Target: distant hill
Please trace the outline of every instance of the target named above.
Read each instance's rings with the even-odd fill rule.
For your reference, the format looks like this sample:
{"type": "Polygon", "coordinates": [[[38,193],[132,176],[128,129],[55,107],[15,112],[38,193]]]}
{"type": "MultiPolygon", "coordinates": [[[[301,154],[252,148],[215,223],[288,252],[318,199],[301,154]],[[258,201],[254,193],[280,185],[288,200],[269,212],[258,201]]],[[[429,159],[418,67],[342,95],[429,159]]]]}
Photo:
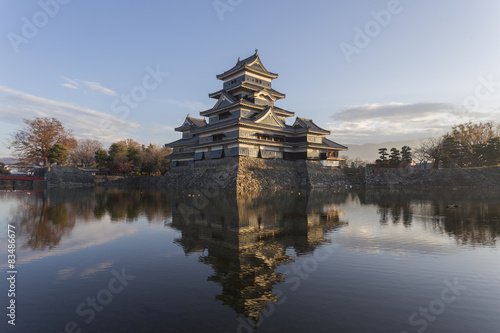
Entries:
{"type": "Polygon", "coordinates": [[[10,157],[2,157],[4,158],[0,158],[0,162],[4,162],[6,164],[13,164],[18,162],[19,161],[15,159],[10,157]]]}
{"type": "Polygon", "coordinates": [[[419,147],[421,142],[427,139],[421,139],[417,140],[400,141],[392,142],[388,142],[377,144],[365,144],[361,145],[347,144],[349,150],[345,152],[341,152],[341,156],[345,157],[347,155],[350,159],[354,159],[359,158],[369,162],[373,162],[379,158],[378,149],[381,148],[387,148],[389,152],[389,150],[394,147],[400,150],[404,146],[406,145],[412,148],[412,150],[419,147]]]}

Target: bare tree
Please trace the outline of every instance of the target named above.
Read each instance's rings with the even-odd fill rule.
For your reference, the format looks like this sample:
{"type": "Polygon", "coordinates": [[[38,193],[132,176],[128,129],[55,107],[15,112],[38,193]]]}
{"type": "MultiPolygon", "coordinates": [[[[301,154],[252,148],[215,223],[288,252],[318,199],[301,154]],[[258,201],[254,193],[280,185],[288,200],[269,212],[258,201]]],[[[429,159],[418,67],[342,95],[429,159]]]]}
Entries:
{"type": "Polygon", "coordinates": [[[433,161],[433,167],[437,169],[439,167],[439,163],[441,154],[443,139],[442,137],[438,138],[430,138],[425,141],[421,142],[420,147],[416,149],[418,149],[421,155],[421,158],[426,160],[424,161],[429,161],[429,160],[433,161]]]}
{"type": "Polygon", "coordinates": [[[428,157],[423,148],[421,147],[414,149],[413,156],[417,161],[418,163],[422,164],[428,161],[428,157]]]}
{"type": "Polygon", "coordinates": [[[347,155],[344,156],[345,160],[341,161],[341,166],[345,168],[356,168],[365,167],[369,162],[365,160],[363,160],[358,157],[352,159],[347,155]]]}
{"type": "Polygon", "coordinates": [[[78,141],[78,145],[73,151],[70,156],[70,160],[72,164],[80,165],[86,167],[92,166],[96,164],[95,158],[95,154],[98,149],[102,148],[102,144],[98,140],[92,139],[84,139],[78,141]]]}

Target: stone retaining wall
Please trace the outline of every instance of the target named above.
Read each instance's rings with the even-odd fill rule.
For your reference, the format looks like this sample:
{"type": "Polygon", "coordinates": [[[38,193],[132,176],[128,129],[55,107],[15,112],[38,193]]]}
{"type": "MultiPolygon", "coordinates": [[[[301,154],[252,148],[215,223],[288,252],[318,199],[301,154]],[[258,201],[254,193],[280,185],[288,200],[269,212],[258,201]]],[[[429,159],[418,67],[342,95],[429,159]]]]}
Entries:
{"type": "Polygon", "coordinates": [[[356,185],[371,187],[394,187],[398,186],[409,187],[433,187],[431,186],[441,187],[500,187],[500,167],[492,167],[488,168],[452,169],[386,169],[366,168],[361,171],[356,181],[356,185]]]}
{"type": "MultiPolygon", "coordinates": [[[[263,159],[248,157],[232,157],[223,159],[198,161],[192,166],[185,166],[173,168],[164,176],[123,178],[98,184],[104,186],[129,188],[172,189],[196,189],[211,188],[236,190],[242,192],[285,189],[294,188],[309,188],[340,189],[352,186],[367,187],[493,187],[500,188],[500,167],[469,169],[441,169],[437,170],[409,169],[384,169],[366,168],[361,170],[358,176],[350,181],[341,170],[322,166],[318,161],[293,161],[278,159],[263,159]]],[[[48,183],[48,187],[68,187],[95,186],[94,177],[77,169],[66,167],[53,167],[48,183]]]]}
{"type": "Polygon", "coordinates": [[[160,180],[156,186],[163,189],[177,189],[182,188],[186,189],[197,188],[207,188],[230,189],[236,188],[236,182],[238,175],[238,157],[230,157],[222,159],[197,161],[193,166],[188,166],[174,167],[164,176],[160,180]]]}
{"type": "Polygon", "coordinates": [[[184,166],[172,168],[164,177],[142,177],[126,178],[113,182],[107,183],[106,186],[114,186],[132,188],[186,189],[216,188],[221,189],[235,189],[239,192],[285,189],[292,188],[338,188],[345,187],[348,183],[347,179],[340,170],[321,166],[319,162],[303,161],[293,161],[278,159],[264,159],[248,157],[232,157],[222,159],[198,161],[192,166],[184,166]]]}
{"type": "Polygon", "coordinates": [[[58,166],[54,166],[56,167],[51,167],[51,169],[47,176],[47,187],[75,187],[94,186],[95,184],[94,177],[78,169],[70,167],[58,166]]]}

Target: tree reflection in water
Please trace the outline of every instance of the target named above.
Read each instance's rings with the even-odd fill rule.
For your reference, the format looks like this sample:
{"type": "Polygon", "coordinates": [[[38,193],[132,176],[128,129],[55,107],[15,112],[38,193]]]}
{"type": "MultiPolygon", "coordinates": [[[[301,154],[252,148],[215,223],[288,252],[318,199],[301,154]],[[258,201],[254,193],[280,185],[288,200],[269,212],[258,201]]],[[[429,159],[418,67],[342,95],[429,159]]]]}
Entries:
{"type": "Polygon", "coordinates": [[[17,213],[12,219],[17,231],[18,235],[26,239],[24,246],[34,249],[51,249],[57,246],[60,242],[63,236],[68,235],[75,225],[76,221],[75,216],[71,210],[68,210],[68,205],[65,200],[61,201],[60,198],[54,197],[52,202],[50,196],[36,191],[33,196],[24,198],[20,202],[17,213]]]}
{"type": "Polygon", "coordinates": [[[23,246],[33,249],[51,249],[57,247],[63,237],[70,234],[76,223],[88,223],[97,222],[107,217],[114,222],[126,222],[131,223],[144,215],[150,223],[160,223],[171,216],[168,194],[160,192],[136,191],[126,191],[114,189],[95,189],[81,188],[79,189],[52,189],[41,192],[30,192],[30,195],[21,197],[16,212],[11,218],[11,223],[15,225],[19,235],[24,241],[23,246]]]}
{"type": "Polygon", "coordinates": [[[356,192],[362,205],[377,205],[381,224],[386,225],[389,219],[395,224],[401,221],[408,227],[412,226],[414,216],[418,216],[419,221],[438,233],[447,234],[455,239],[458,244],[476,246],[494,246],[500,234],[500,191],[492,189],[465,189],[460,188],[447,190],[443,189],[433,191],[423,190],[369,190],[356,192]]]}

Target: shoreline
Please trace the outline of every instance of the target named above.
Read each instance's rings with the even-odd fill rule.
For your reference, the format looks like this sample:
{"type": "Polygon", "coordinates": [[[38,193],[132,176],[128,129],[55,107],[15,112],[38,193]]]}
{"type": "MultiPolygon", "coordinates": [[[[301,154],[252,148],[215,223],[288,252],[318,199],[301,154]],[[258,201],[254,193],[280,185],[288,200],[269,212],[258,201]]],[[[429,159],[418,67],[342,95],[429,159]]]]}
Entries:
{"type": "Polygon", "coordinates": [[[95,187],[93,186],[139,189],[180,190],[214,188],[232,190],[239,192],[272,191],[287,189],[323,189],[336,190],[357,188],[500,188],[500,166],[481,168],[459,169],[386,169],[362,168],[357,176],[347,176],[343,170],[323,167],[312,161],[267,160],[247,158],[236,158],[227,160],[204,161],[189,167],[178,167],[161,176],[140,176],[128,177],[110,180],[105,176],[92,176],[72,167],[53,167],[47,182],[47,188],[95,187]]]}

